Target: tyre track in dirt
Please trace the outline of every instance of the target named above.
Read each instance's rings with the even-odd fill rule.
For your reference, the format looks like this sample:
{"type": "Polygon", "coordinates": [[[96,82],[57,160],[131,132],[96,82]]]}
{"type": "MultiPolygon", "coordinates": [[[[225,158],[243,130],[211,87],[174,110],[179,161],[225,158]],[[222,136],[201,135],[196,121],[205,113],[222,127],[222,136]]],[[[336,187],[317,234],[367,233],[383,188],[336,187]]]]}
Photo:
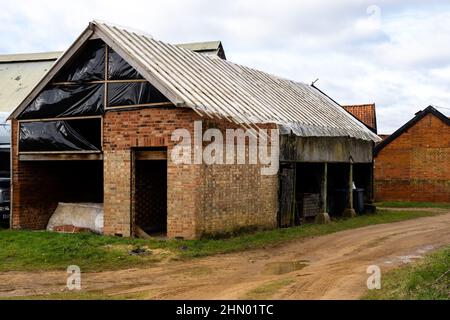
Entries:
{"type": "MultiPolygon", "coordinates": [[[[273,247],[236,253],[226,254],[185,261],[172,261],[162,262],[153,267],[144,269],[134,269],[82,274],[83,290],[103,293],[112,296],[129,295],[134,298],[151,299],[233,299],[256,298],[293,299],[358,299],[366,292],[367,266],[378,265],[383,272],[402,265],[442,246],[450,244],[450,210],[447,214],[344,231],[324,236],[293,241],[273,247]],[[298,270],[290,270],[294,264],[298,270]]],[[[65,290],[67,273],[63,272],[0,272],[0,297],[25,296],[58,293],[65,290]]]]}

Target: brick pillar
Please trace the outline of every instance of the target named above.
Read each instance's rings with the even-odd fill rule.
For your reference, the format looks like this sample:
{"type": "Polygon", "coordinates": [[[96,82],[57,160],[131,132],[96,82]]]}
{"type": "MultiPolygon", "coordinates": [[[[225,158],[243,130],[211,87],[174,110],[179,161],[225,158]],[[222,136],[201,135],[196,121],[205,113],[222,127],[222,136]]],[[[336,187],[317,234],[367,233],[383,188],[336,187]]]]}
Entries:
{"type": "Polygon", "coordinates": [[[131,236],[131,188],[132,184],[131,175],[131,151],[127,150],[105,151],[104,152],[104,233],[107,235],[118,235],[126,237],[131,236]]]}

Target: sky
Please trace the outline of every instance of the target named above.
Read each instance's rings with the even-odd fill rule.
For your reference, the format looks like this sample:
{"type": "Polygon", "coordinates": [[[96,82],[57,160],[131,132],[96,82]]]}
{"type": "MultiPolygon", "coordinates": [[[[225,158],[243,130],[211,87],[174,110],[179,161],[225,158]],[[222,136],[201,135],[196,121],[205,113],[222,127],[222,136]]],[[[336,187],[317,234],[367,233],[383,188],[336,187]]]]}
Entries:
{"type": "Polygon", "coordinates": [[[379,133],[392,133],[410,119],[418,111],[433,105],[450,117],[450,2],[434,0],[342,0],[338,1],[324,0],[307,1],[289,0],[266,1],[262,0],[230,1],[182,0],[130,0],[124,1],[106,0],[73,1],[49,0],[0,0],[0,54],[26,52],[54,51],[65,50],[94,18],[145,31],[157,39],[171,43],[180,43],[198,41],[222,40],[228,60],[297,81],[311,83],[317,79],[316,85],[341,104],[353,104],[376,103],[379,133]]]}

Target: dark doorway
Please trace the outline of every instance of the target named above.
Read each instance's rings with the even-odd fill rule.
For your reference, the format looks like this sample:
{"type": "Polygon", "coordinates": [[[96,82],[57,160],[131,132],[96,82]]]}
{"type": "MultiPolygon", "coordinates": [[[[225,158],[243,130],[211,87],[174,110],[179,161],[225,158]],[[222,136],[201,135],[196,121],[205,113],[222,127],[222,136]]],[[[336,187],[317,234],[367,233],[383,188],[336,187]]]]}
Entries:
{"type": "Polygon", "coordinates": [[[348,203],[349,173],[349,163],[328,163],[328,201],[329,199],[328,207],[330,216],[334,217],[341,216],[348,203]]]}
{"type": "Polygon", "coordinates": [[[137,151],[135,155],[134,180],[134,210],[135,234],[138,227],[149,235],[164,235],[167,231],[167,161],[165,155],[167,153],[160,151],[137,151]]]}

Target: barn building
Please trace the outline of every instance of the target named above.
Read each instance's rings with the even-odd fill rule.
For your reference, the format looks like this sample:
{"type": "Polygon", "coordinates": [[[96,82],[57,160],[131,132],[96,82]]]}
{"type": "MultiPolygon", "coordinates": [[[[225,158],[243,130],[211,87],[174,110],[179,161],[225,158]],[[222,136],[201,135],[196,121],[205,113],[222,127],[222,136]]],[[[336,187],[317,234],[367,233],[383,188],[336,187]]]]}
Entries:
{"type": "MultiPolygon", "coordinates": [[[[106,235],[135,236],[140,229],[149,234],[164,233],[169,238],[194,239],[205,235],[229,233],[237,230],[268,229],[300,223],[309,218],[362,212],[364,207],[354,208],[354,188],[363,190],[364,202],[372,200],[372,148],[378,137],[331,99],[312,86],[288,80],[227,61],[221,44],[217,43],[216,53],[204,53],[158,41],[145,34],[107,23],[94,21],[59,59],[12,114],[12,227],[16,229],[44,229],[59,203],[101,203],[104,212],[103,231],[106,235]],[[271,156],[276,154],[280,170],[272,174],[261,174],[268,164],[259,158],[253,163],[249,162],[251,133],[244,140],[244,151],[237,138],[225,143],[244,155],[245,161],[226,164],[201,162],[179,163],[172,156],[177,146],[172,134],[179,129],[193,136],[200,130],[200,147],[207,147],[205,135],[209,128],[225,137],[228,129],[247,130],[266,129],[271,156]]],[[[197,144],[189,152],[194,159],[199,149],[197,144]]]]}

